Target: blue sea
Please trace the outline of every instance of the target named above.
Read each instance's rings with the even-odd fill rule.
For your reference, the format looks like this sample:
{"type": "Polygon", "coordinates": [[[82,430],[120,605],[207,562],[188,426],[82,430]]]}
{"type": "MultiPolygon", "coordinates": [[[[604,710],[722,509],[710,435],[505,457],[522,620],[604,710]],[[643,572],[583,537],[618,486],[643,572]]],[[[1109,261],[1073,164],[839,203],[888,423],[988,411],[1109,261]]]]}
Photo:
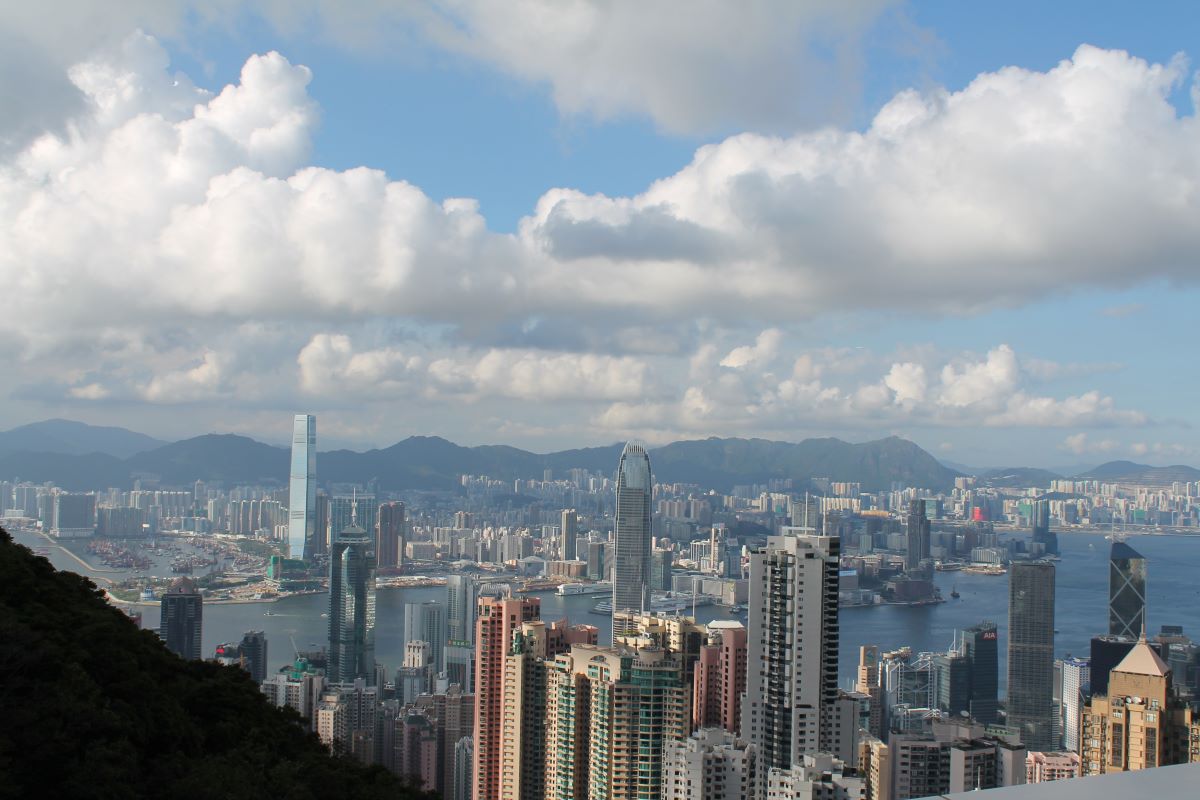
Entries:
{"type": "MultiPolygon", "coordinates": [[[[943,650],[951,645],[956,631],[986,620],[997,622],[1000,635],[1001,683],[1003,687],[1007,627],[1008,577],[945,572],[935,576],[945,598],[955,586],[962,597],[938,605],[919,607],[885,606],[841,610],[840,673],[844,684],[854,679],[859,645],[876,644],[886,650],[908,645],[916,651],[943,650]]],[[[1108,553],[1110,545],[1101,534],[1059,533],[1062,560],[1056,564],[1056,651],[1059,656],[1087,654],[1090,637],[1107,632],[1108,553]]],[[[302,650],[321,646],[326,638],[327,594],[291,597],[274,603],[210,604],[204,607],[203,651],[210,654],[219,642],[238,641],[246,630],[263,630],[267,634],[271,662],[282,665],[290,661],[293,645],[302,650]]],[[[1185,633],[1200,640],[1200,537],[1173,535],[1130,535],[1127,542],[1148,559],[1148,629],[1153,635],[1163,624],[1183,625],[1185,633]]],[[[443,588],[380,589],[377,598],[377,659],[392,671],[401,664],[404,637],[403,604],[445,597],[443,588]]],[[[609,635],[609,620],[591,610],[603,595],[561,597],[549,592],[540,594],[543,619],[569,618],[572,622],[597,625],[603,642],[609,635]]],[[[83,572],[78,563],[53,547],[48,555],[57,568],[83,572]]],[[[158,605],[139,605],[145,628],[157,628],[159,613],[158,605]]],[[[712,606],[696,609],[700,622],[731,617],[724,609],[712,606]]],[[[17,540],[33,548],[45,548],[46,540],[32,534],[16,532],[17,540]]]]}

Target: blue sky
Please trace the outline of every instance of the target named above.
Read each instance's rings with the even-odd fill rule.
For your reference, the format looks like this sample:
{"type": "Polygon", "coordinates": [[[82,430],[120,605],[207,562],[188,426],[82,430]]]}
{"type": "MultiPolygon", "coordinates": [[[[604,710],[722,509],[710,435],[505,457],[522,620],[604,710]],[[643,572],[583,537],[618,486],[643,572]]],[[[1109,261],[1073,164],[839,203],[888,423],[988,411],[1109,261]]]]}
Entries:
{"type": "Polygon", "coordinates": [[[19,377],[0,404],[13,425],[55,415],[131,427],[169,438],[222,429],[282,440],[292,411],[314,410],[328,444],[385,445],[408,434],[439,434],[464,443],[503,442],[543,450],[640,436],[653,442],[708,435],[909,437],[939,456],[962,464],[1064,466],[1127,458],[1155,463],[1200,462],[1200,437],[1190,424],[1197,395],[1189,337],[1196,295],[1198,144],[1191,97],[1200,15],[1190,4],[876,2],[847,11],[839,3],[755,3],[733,18],[716,3],[643,12],[636,3],[516,4],[504,10],[467,0],[345,8],[317,0],[298,8],[228,1],[210,5],[131,3],[116,15],[91,2],[0,14],[0,42],[20,54],[1,137],[0,201],[13,245],[0,267],[21,308],[0,365],[19,377]]]}

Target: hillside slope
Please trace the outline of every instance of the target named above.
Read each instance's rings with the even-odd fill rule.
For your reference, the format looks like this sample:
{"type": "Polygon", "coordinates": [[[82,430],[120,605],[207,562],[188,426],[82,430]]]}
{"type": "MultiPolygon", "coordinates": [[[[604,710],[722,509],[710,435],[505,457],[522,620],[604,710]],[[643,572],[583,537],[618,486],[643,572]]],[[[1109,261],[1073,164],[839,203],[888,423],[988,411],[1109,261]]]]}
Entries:
{"type": "Polygon", "coordinates": [[[153,632],[139,630],[119,611],[106,604],[93,583],[72,573],[58,571],[0,530],[0,704],[5,720],[0,729],[0,798],[253,798],[420,798],[432,796],[411,789],[381,767],[367,768],[346,759],[332,757],[293,712],[273,708],[244,671],[207,662],[186,662],[168,651],[153,632]]]}

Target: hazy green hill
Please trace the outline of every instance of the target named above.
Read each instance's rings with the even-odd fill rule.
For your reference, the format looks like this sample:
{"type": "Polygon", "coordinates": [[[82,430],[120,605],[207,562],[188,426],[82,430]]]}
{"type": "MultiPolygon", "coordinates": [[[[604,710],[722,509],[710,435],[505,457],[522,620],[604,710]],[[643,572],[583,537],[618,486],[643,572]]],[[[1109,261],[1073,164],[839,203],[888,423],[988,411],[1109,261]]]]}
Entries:
{"type": "MultiPolygon", "coordinates": [[[[894,482],[931,489],[951,488],[955,473],[912,442],[894,437],[855,445],[833,438],[810,439],[795,444],[764,439],[714,438],[676,442],[650,450],[655,477],[661,481],[699,484],[702,488],[728,492],[734,485],[762,483],[774,478],[791,478],[802,491],[813,478],[860,482],[867,491],[886,489],[894,482]]],[[[97,453],[82,455],[34,452],[0,455],[0,473],[40,482],[52,480],[68,489],[128,487],[135,478],[155,478],[165,486],[186,486],[196,480],[227,485],[246,484],[287,485],[289,451],[244,436],[209,434],[164,445],[123,459],[97,453]]],[[[374,479],[382,490],[456,490],[461,474],[485,475],[501,480],[540,478],[547,469],[560,479],[575,466],[610,476],[615,472],[622,444],[539,454],[504,445],[464,447],[437,436],[412,436],[386,448],[365,451],[335,450],[318,453],[317,470],[320,483],[365,483],[374,479]]]]}
{"type": "Polygon", "coordinates": [[[44,421],[23,425],[0,433],[0,455],[23,451],[32,452],[83,455],[93,453],[101,453],[117,458],[126,458],[140,452],[163,446],[164,442],[149,436],[119,427],[95,426],[80,422],[62,419],[50,419],[44,421]]]}
{"type": "Polygon", "coordinates": [[[1076,477],[1078,479],[1092,479],[1116,483],[1150,486],[1168,486],[1174,482],[1187,482],[1200,480],[1200,470],[1184,465],[1177,465],[1158,467],[1127,461],[1112,461],[1098,466],[1076,477]]]}
{"type": "Polygon", "coordinates": [[[187,662],[168,652],[153,632],[138,630],[121,612],[106,604],[93,583],[72,573],[60,572],[0,531],[0,713],[0,798],[195,798],[285,798],[292,800],[335,798],[418,798],[431,796],[414,790],[381,768],[367,768],[346,759],[332,757],[294,712],[271,707],[245,672],[210,662],[187,662]]]}

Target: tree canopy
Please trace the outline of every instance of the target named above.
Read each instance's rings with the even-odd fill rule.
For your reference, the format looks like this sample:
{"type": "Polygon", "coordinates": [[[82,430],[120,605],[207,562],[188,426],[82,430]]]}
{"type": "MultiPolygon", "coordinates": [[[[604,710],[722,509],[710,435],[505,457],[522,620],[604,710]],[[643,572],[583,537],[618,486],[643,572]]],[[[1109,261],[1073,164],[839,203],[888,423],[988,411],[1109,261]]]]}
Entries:
{"type": "Polygon", "coordinates": [[[294,711],[271,706],[245,671],[211,662],[185,661],[166,649],[155,632],[139,630],[125,614],[108,604],[93,582],[72,573],[58,571],[0,529],[0,750],[0,798],[53,797],[124,798],[271,798],[275,800],[306,800],[310,798],[430,798],[380,767],[366,767],[346,757],[333,757],[294,711]]]}

